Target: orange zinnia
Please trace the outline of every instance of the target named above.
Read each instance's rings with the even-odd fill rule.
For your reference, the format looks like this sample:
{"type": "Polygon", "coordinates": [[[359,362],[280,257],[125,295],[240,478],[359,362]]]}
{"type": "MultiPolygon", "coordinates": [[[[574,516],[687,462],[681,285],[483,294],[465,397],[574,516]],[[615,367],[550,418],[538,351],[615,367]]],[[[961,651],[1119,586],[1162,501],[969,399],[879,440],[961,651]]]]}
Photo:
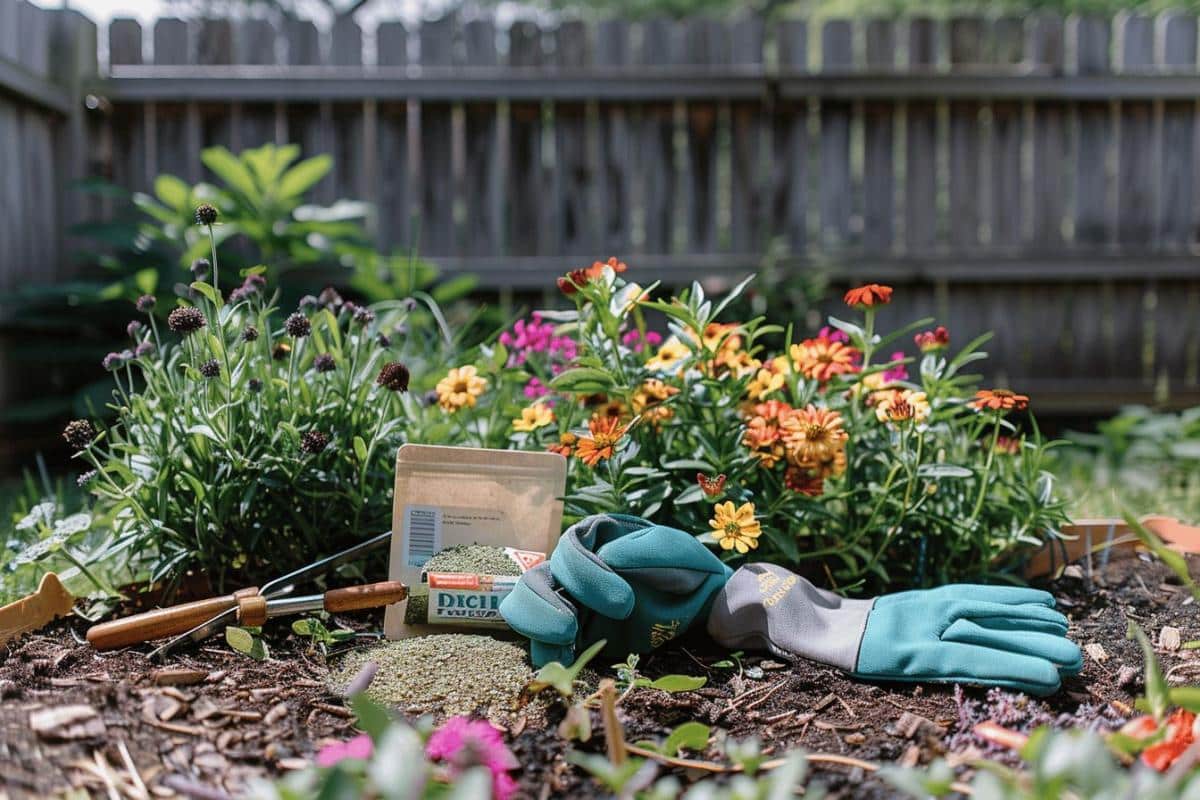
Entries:
{"type": "Polygon", "coordinates": [[[614,454],[616,445],[625,433],[625,429],[619,418],[597,414],[593,416],[589,422],[589,430],[593,436],[579,439],[576,446],[576,456],[590,467],[594,467],[600,460],[611,458],[614,454]]]}
{"type": "Polygon", "coordinates": [[[743,438],[743,442],[750,450],[752,455],[759,459],[762,467],[769,469],[773,467],[783,459],[785,451],[777,421],[759,416],[750,420],[743,438]]]}
{"type": "Polygon", "coordinates": [[[812,466],[833,462],[844,449],[848,434],[842,427],[843,420],[838,412],[810,405],[785,418],[781,424],[789,462],[798,466],[812,466]]]}
{"type": "Polygon", "coordinates": [[[627,265],[615,257],[611,257],[605,262],[595,261],[591,266],[586,269],[587,276],[594,279],[602,276],[604,267],[608,267],[612,269],[614,273],[624,273],[627,269],[627,265]]]}
{"type": "Polygon", "coordinates": [[[849,306],[860,310],[878,305],[887,305],[890,301],[893,290],[890,286],[871,283],[847,291],[844,296],[844,302],[849,306]]]}
{"type": "Polygon", "coordinates": [[[808,378],[824,383],[836,375],[858,371],[857,362],[860,356],[860,351],[841,342],[822,338],[806,339],[799,344],[792,345],[790,353],[796,369],[808,378]]]}
{"type": "Polygon", "coordinates": [[[569,432],[560,433],[558,444],[552,444],[547,446],[547,451],[556,453],[565,457],[569,458],[572,454],[578,438],[575,434],[569,432]]]}
{"type": "Polygon", "coordinates": [[[968,406],[978,411],[990,409],[999,411],[1016,410],[1025,410],[1029,404],[1029,397],[1004,389],[986,389],[977,391],[973,400],[968,402],[968,406]]]}

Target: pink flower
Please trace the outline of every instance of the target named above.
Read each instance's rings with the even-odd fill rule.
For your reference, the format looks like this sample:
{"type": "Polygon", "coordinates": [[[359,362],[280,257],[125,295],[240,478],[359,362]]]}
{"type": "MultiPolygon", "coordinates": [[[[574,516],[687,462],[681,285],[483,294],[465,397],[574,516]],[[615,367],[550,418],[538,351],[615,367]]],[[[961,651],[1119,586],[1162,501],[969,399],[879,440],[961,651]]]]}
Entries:
{"type": "Polygon", "coordinates": [[[316,764],[321,767],[331,767],[347,759],[354,759],[365,760],[369,759],[373,751],[373,742],[368,734],[361,734],[343,742],[334,742],[323,747],[316,756],[316,764]]]}
{"type": "Polygon", "coordinates": [[[549,393],[549,389],[536,377],[532,377],[523,389],[523,394],[531,400],[543,397],[549,393]]]}
{"type": "MultiPolygon", "coordinates": [[[[904,364],[898,364],[893,367],[883,372],[881,376],[886,384],[908,379],[909,375],[904,364]]],[[[891,356],[891,361],[897,361],[902,360],[905,356],[904,351],[896,351],[891,356]]]]}
{"type": "Polygon", "coordinates": [[[834,329],[829,326],[824,326],[818,332],[817,338],[826,340],[830,342],[840,342],[844,344],[848,344],[850,340],[848,335],[845,332],[838,329],[834,329]]]}
{"type": "Polygon", "coordinates": [[[444,765],[451,779],[467,769],[476,766],[486,766],[493,774],[493,800],[507,800],[515,794],[518,785],[508,772],[520,765],[504,743],[501,733],[488,722],[480,720],[471,720],[463,715],[447,719],[430,737],[426,744],[426,755],[430,760],[444,765]]]}
{"type": "Polygon", "coordinates": [[[634,329],[627,332],[622,336],[622,342],[625,346],[630,347],[636,353],[640,353],[648,347],[655,347],[662,343],[663,339],[660,333],[652,331],[648,331],[643,339],[639,330],[634,329]]]}

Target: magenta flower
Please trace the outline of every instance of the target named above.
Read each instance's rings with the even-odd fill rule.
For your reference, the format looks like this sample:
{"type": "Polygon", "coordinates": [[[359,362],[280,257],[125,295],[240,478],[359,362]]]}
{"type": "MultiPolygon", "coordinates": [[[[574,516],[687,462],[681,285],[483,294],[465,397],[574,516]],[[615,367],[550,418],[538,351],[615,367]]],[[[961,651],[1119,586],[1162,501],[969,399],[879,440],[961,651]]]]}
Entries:
{"type": "Polygon", "coordinates": [[[523,389],[523,394],[529,399],[534,400],[543,397],[549,393],[549,389],[541,380],[536,377],[532,377],[523,389]]]}
{"type": "Polygon", "coordinates": [[[817,338],[824,339],[831,342],[840,342],[848,345],[850,340],[848,335],[843,331],[826,326],[819,330],[817,338]]]}
{"type": "Polygon", "coordinates": [[[373,752],[373,742],[368,734],[361,734],[343,742],[334,742],[323,747],[316,756],[316,764],[321,767],[332,767],[345,760],[349,759],[368,760],[373,752]]]}
{"type": "Polygon", "coordinates": [[[662,343],[663,340],[661,334],[653,331],[648,331],[643,339],[639,331],[635,329],[627,332],[622,336],[622,343],[626,346],[631,348],[636,353],[640,353],[649,347],[655,347],[662,343]]]}
{"type": "MultiPolygon", "coordinates": [[[[909,375],[904,364],[898,364],[882,373],[882,377],[885,383],[891,383],[908,379],[909,375]]],[[[904,351],[896,351],[891,356],[891,361],[899,361],[905,357],[904,351]]]]}
{"type": "Polygon", "coordinates": [[[493,800],[507,800],[515,794],[518,785],[508,772],[520,765],[504,743],[500,732],[489,723],[481,720],[471,720],[463,715],[447,719],[431,736],[425,745],[426,757],[446,767],[448,775],[452,779],[467,769],[477,766],[487,767],[493,775],[493,800]]]}

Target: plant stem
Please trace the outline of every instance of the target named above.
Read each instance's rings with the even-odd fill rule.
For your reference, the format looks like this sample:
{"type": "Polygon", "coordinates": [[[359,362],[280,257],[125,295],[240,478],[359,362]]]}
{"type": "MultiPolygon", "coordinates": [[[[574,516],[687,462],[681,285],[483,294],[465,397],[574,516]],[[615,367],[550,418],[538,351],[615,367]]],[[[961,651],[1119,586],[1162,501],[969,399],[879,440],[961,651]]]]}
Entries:
{"type": "Polygon", "coordinates": [[[990,448],[986,459],[978,496],[968,523],[974,523],[981,512],[984,500],[986,496],[990,474],[993,463],[1000,430],[1000,424],[1001,414],[997,412],[994,418],[993,434],[991,438],[990,448]]]}

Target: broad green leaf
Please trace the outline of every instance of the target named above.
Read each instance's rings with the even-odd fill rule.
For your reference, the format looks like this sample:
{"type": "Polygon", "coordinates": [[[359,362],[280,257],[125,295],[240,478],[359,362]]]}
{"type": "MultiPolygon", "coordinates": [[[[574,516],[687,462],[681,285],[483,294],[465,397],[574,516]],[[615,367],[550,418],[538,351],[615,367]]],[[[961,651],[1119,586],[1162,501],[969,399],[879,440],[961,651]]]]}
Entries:
{"type": "Polygon", "coordinates": [[[1167,683],[1156,656],[1151,642],[1140,626],[1136,622],[1129,620],[1128,637],[1137,641],[1142,650],[1145,662],[1144,671],[1145,676],[1144,681],[1146,690],[1145,703],[1147,709],[1156,720],[1162,721],[1169,704],[1169,696],[1167,683]]]}
{"type": "Polygon", "coordinates": [[[974,474],[972,470],[957,465],[941,463],[943,464],[923,464],[918,469],[918,475],[923,477],[936,478],[946,478],[950,477],[959,478],[963,478],[970,477],[974,474]]]}
{"type": "Polygon", "coordinates": [[[208,283],[200,281],[195,281],[190,284],[190,288],[202,294],[215,306],[221,305],[216,289],[208,283]]]}
{"type": "Polygon", "coordinates": [[[1169,690],[1168,696],[1170,705],[1180,707],[1192,712],[1200,714],[1200,686],[1183,686],[1181,687],[1174,687],[1169,690]]]}
{"type": "Polygon", "coordinates": [[[251,171],[236,157],[223,147],[213,147],[203,150],[201,158],[203,163],[228,186],[243,196],[253,205],[259,205],[263,199],[251,171]]]}
{"type": "Polygon", "coordinates": [[[476,276],[468,274],[456,276],[438,284],[430,292],[431,296],[440,304],[446,304],[465,297],[477,287],[479,282],[476,276]]]}
{"type": "Polygon", "coordinates": [[[670,693],[693,691],[703,687],[707,682],[707,678],[702,676],[691,676],[675,674],[669,674],[656,679],[650,683],[650,687],[670,693]]]}
{"type": "Polygon", "coordinates": [[[298,198],[318,183],[332,169],[332,158],[326,153],[301,162],[293,167],[284,174],[279,183],[278,193],[281,198],[288,199],[298,198]]]}
{"type": "Polygon", "coordinates": [[[696,751],[701,751],[706,748],[710,734],[710,728],[702,723],[694,721],[688,721],[675,728],[668,736],[662,747],[662,752],[673,757],[684,749],[696,751]]]}
{"type": "MultiPolygon", "coordinates": [[[[165,174],[159,176],[155,179],[154,186],[155,194],[160,201],[169,208],[177,212],[188,211],[187,206],[191,191],[187,184],[173,175],[165,174]]],[[[170,222],[178,221],[173,218],[167,218],[170,222]]]]}
{"type": "Polygon", "coordinates": [[[386,708],[369,699],[365,692],[359,692],[349,698],[350,705],[356,716],[357,726],[366,733],[375,741],[379,741],[392,723],[392,717],[386,708]]]}
{"type": "Polygon", "coordinates": [[[233,649],[255,660],[262,661],[269,658],[269,651],[263,640],[244,628],[233,626],[226,626],[226,641],[233,649]]]}
{"type": "Polygon", "coordinates": [[[593,393],[606,390],[613,385],[613,379],[607,371],[593,368],[577,368],[565,370],[550,381],[550,387],[559,391],[582,393],[593,393]]]}
{"type": "Polygon", "coordinates": [[[368,450],[365,442],[361,436],[355,436],[353,440],[353,447],[356,456],[360,462],[367,462],[368,450]]]}

